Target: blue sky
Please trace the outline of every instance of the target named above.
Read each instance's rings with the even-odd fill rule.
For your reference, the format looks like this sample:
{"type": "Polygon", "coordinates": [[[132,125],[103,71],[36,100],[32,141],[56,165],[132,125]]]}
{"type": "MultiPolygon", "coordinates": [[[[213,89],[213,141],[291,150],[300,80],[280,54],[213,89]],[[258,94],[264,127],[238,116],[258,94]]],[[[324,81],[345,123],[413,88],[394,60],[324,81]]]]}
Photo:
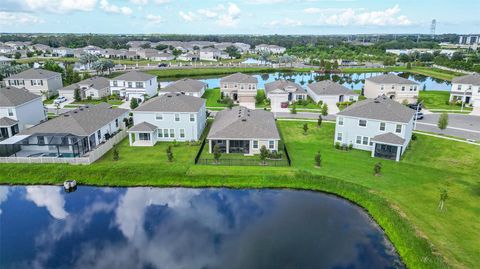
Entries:
{"type": "Polygon", "coordinates": [[[437,19],[437,33],[480,33],[480,1],[476,0],[437,1],[431,0],[304,0],[241,0],[233,1],[203,0],[199,1],[179,0],[0,0],[0,32],[99,33],[126,34],[159,33],[196,34],[350,34],[373,33],[429,33],[431,19],[437,19]]]}

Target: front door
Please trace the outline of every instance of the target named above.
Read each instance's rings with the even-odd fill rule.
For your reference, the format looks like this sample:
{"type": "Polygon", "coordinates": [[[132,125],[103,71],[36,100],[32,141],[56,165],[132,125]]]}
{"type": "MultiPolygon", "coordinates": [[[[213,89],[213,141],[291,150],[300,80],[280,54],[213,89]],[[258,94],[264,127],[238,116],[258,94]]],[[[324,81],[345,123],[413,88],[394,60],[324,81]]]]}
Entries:
{"type": "Polygon", "coordinates": [[[470,102],[471,97],[470,96],[466,96],[465,101],[466,104],[469,104],[470,102]]]}
{"type": "Polygon", "coordinates": [[[237,93],[233,93],[233,100],[236,101],[237,101],[238,97],[238,94],[237,93]]]}
{"type": "Polygon", "coordinates": [[[344,95],[340,95],[339,98],[339,102],[344,102],[344,95]]]}

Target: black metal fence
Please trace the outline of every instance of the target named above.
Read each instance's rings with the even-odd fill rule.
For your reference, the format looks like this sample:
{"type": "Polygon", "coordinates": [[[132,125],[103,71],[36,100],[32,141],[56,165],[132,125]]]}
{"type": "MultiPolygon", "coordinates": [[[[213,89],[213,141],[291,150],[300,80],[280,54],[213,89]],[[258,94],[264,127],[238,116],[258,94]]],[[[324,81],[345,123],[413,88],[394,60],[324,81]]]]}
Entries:
{"type": "Polygon", "coordinates": [[[285,144],[283,144],[283,150],[285,154],[282,157],[282,159],[268,159],[268,158],[264,161],[260,160],[260,158],[251,157],[247,158],[228,158],[228,154],[222,155],[217,161],[213,158],[201,158],[202,153],[204,149],[206,143],[206,139],[204,139],[197,154],[195,158],[195,165],[206,165],[229,166],[269,166],[280,167],[291,166],[291,160],[289,155],[285,144]]]}

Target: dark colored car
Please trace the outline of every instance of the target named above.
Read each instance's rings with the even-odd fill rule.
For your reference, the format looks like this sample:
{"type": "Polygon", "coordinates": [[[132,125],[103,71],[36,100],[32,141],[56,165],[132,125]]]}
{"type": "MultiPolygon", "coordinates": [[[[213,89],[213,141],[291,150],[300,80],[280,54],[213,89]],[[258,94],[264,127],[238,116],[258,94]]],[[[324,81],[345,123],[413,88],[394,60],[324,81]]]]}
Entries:
{"type": "Polygon", "coordinates": [[[165,63],[161,63],[157,66],[160,67],[166,67],[169,66],[165,63]]]}
{"type": "Polygon", "coordinates": [[[415,114],[415,118],[416,120],[420,120],[424,118],[424,114],[422,112],[418,112],[415,114]]]}
{"type": "Polygon", "coordinates": [[[420,111],[422,110],[422,105],[421,103],[419,104],[409,104],[408,107],[410,107],[412,109],[420,111]]]}

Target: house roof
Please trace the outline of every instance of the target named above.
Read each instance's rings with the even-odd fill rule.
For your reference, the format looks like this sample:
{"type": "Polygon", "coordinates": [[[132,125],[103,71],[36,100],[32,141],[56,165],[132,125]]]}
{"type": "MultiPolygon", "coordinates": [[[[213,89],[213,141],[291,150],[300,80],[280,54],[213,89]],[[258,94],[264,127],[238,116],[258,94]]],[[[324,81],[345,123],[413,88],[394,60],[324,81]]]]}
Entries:
{"type": "Polygon", "coordinates": [[[465,84],[477,85],[478,87],[480,84],[480,75],[479,73],[475,73],[473,74],[467,75],[453,78],[452,81],[452,83],[465,84]]]}
{"type": "Polygon", "coordinates": [[[207,84],[203,82],[186,78],[177,81],[170,84],[161,91],[174,93],[175,92],[200,92],[203,88],[207,86],[207,84]]]}
{"type": "Polygon", "coordinates": [[[34,94],[30,92],[24,88],[17,88],[9,86],[10,87],[0,88],[0,107],[8,107],[17,106],[41,97],[41,96],[34,94]]]}
{"type": "Polygon", "coordinates": [[[173,94],[168,93],[163,95],[153,98],[147,101],[135,109],[135,111],[140,112],[198,112],[205,103],[205,99],[200,98],[192,96],[187,96],[179,93],[173,94]]]}
{"type": "Polygon", "coordinates": [[[81,86],[83,85],[87,85],[95,89],[103,89],[110,86],[109,81],[107,78],[98,76],[94,76],[96,77],[89,78],[81,81],[77,83],[77,84],[81,86]]]}
{"type": "Polygon", "coordinates": [[[305,89],[303,87],[296,83],[288,80],[282,79],[271,82],[265,84],[265,91],[267,94],[275,90],[280,90],[280,92],[285,92],[283,93],[291,92],[302,93],[306,93],[305,89]]]}
{"type": "Polygon", "coordinates": [[[390,132],[382,134],[376,136],[372,138],[372,141],[377,142],[389,144],[398,145],[403,145],[405,141],[406,140],[402,138],[397,135],[390,132]]]}
{"type": "Polygon", "coordinates": [[[217,113],[207,137],[209,139],[280,139],[280,137],[275,121],[273,113],[263,110],[251,110],[244,107],[234,107],[234,108],[221,111],[217,113]]]}
{"type": "Polygon", "coordinates": [[[385,75],[381,75],[369,78],[366,78],[366,80],[368,80],[378,84],[380,83],[389,84],[404,84],[419,85],[419,83],[403,78],[393,74],[383,74],[385,75]]]}
{"type": "Polygon", "coordinates": [[[311,90],[317,95],[358,95],[358,94],[344,86],[330,80],[325,80],[321,81],[306,85],[311,90]]]}
{"type": "Polygon", "coordinates": [[[130,71],[114,78],[112,79],[115,80],[136,81],[147,81],[157,76],[137,71],[130,71]]]}
{"type": "Polygon", "coordinates": [[[47,79],[55,76],[62,75],[59,73],[43,69],[40,69],[32,68],[30,69],[29,69],[11,76],[7,77],[7,79],[47,79]]]}
{"type": "Polygon", "coordinates": [[[220,82],[223,83],[227,82],[242,83],[256,83],[259,81],[255,77],[241,73],[234,73],[234,74],[221,78],[220,82]]]}
{"type": "Polygon", "coordinates": [[[133,126],[133,127],[129,129],[129,132],[154,132],[157,128],[158,127],[154,125],[146,122],[142,122],[138,124],[133,126]]]}
{"type": "Polygon", "coordinates": [[[79,136],[86,136],[90,135],[109,123],[128,112],[126,109],[114,108],[110,105],[106,103],[102,103],[97,105],[90,105],[67,112],[62,114],[57,117],[35,126],[21,132],[21,135],[31,135],[37,133],[52,133],[71,134],[79,136]]]}
{"type": "Polygon", "coordinates": [[[342,116],[347,116],[385,121],[397,122],[404,123],[408,123],[413,117],[415,113],[415,110],[409,108],[397,102],[390,99],[385,96],[381,96],[374,99],[368,99],[361,101],[357,102],[354,104],[337,113],[337,115],[342,116]]]}
{"type": "Polygon", "coordinates": [[[17,121],[7,117],[3,117],[1,118],[0,119],[0,126],[5,127],[9,127],[14,125],[19,122],[17,121]]]}

